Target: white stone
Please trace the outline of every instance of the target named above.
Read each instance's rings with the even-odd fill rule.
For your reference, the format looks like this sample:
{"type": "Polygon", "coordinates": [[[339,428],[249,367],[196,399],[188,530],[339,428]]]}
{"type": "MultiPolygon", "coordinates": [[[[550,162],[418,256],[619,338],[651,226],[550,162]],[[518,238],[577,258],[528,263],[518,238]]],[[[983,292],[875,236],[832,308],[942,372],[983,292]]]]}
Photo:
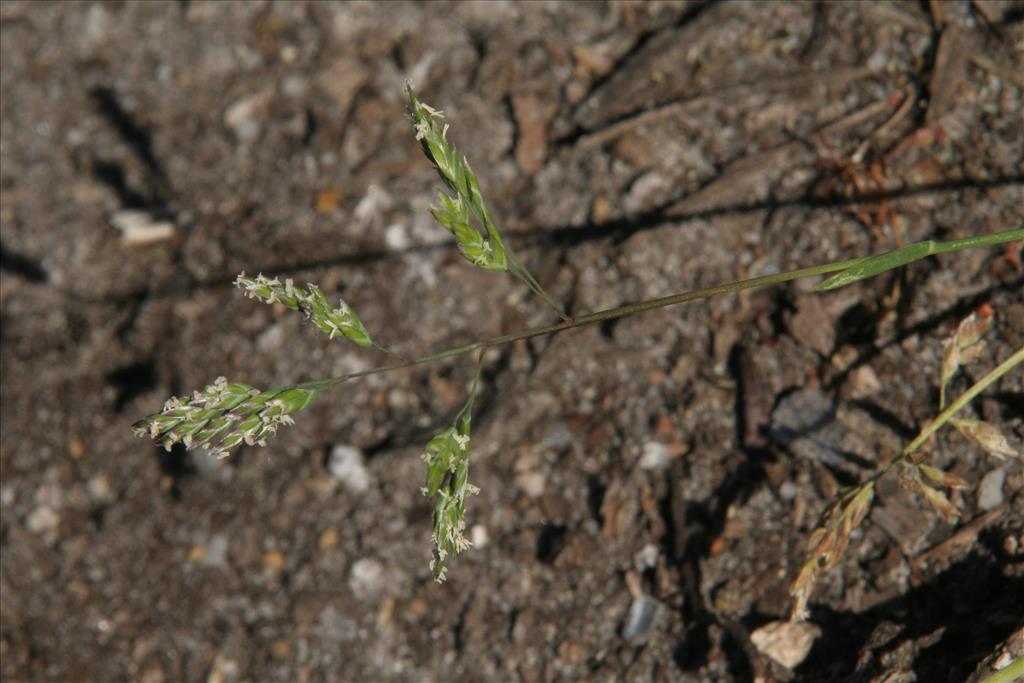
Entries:
{"type": "Polygon", "coordinates": [[[391,196],[385,191],[375,184],[371,184],[367,189],[366,194],[358,202],[353,212],[354,217],[361,222],[366,222],[375,217],[383,214],[390,209],[393,203],[391,196]]]}
{"type": "Polygon", "coordinates": [[[91,498],[96,501],[102,503],[110,503],[115,497],[109,480],[105,475],[99,474],[90,479],[86,484],[86,488],[91,498]]]}
{"type": "Polygon", "coordinates": [[[393,223],[388,226],[385,231],[385,244],[390,249],[398,251],[404,250],[409,247],[410,243],[408,231],[405,225],[398,223],[393,223]]]}
{"type": "Polygon", "coordinates": [[[641,456],[638,464],[641,469],[648,470],[663,470],[669,463],[671,459],[671,449],[666,445],[656,441],[649,441],[644,444],[641,456]]]}
{"type": "Polygon", "coordinates": [[[350,588],[357,597],[365,597],[377,594],[381,588],[383,573],[383,566],[379,561],[369,558],[363,558],[353,563],[349,581],[350,588]]]}
{"type": "Polygon", "coordinates": [[[659,552],[658,547],[653,544],[647,544],[639,551],[634,555],[634,565],[638,571],[643,571],[655,567],[659,556],[659,552]]]}
{"type": "Polygon", "coordinates": [[[332,449],[328,462],[328,469],[332,477],[338,480],[349,490],[356,493],[361,493],[367,490],[371,483],[371,475],[365,466],[363,453],[355,447],[346,445],[339,445],[332,449]]]}
{"type": "Polygon", "coordinates": [[[51,531],[57,527],[60,521],[60,516],[54,509],[47,505],[41,505],[32,510],[26,521],[26,526],[29,531],[35,533],[41,533],[51,531]]]}
{"type": "Polygon", "coordinates": [[[999,507],[1004,501],[1003,488],[1005,481],[1006,473],[1005,469],[997,468],[984,475],[979,484],[978,489],[978,507],[984,511],[989,511],[999,507]]]}
{"type": "Polygon", "coordinates": [[[515,483],[519,489],[523,491],[528,496],[534,498],[540,496],[544,491],[546,482],[546,478],[543,472],[537,471],[527,471],[516,474],[515,483]]]}
{"type": "Polygon", "coordinates": [[[489,535],[486,527],[480,524],[474,524],[470,530],[470,540],[474,547],[479,549],[485,547],[489,541],[489,535]]]}
{"type": "Polygon", "coordinates": [[[164,220],[157,220],[149,213],[141,210],[125,209],[115,213],[110,217],[110,221],[113,226],[122,232],[121,242],[125,246],[142,246],[170,239],[175,235],[176,227],[172,222],[164,220]]]}

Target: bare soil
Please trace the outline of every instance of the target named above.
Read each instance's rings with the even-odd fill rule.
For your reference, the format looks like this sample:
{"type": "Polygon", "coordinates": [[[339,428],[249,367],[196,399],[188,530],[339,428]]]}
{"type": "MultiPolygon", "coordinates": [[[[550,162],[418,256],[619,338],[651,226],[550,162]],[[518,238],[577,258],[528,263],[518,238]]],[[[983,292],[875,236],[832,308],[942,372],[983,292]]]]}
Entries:
{"type": "MultiPolygon", "coordinates": [[[[478,546],[457,559],[442,586],[429,576],[429,503],[421,496],[423,443],[448,424],[466,396],[471,359],[372,377],[326,394],[264,448],[246,448],[223,462],[132,438],[130,423],[219,376],[267,388],[367,368],[384,358],[323,337],[292,313],[248,301],[230,284],[239,271],[287,276],[345,297],[379,340],[408,357],[550,321],[552,315],[512,278],[471,269],[427,212],[439,186],[404,117],[405,80],[448,116],[451,137],[479,174],[493,212],[540,281],[575,313],[929,240],[1024,226],[1024,13],[1016,2],[930,3],[249,3],[185,1],[174,3],[4,2],[0,7],[0,185],[2,344],[0,678],[15,681],[965,681],[1024,649],[1024,474],[1019,460],[997,461],[953,431],[937,436],[926,455],[971,484],[955,496],[962,522],[948,526],[892,477],[839,567],[827,574],[813,597],[811,620],[822,629],[808,657],[791,671],[756,650],[750,632],[789,613],[788,590],[818,516],[842,485],[867,477],[936,414],[941,343],[970,311],[987,304],[997,316],[986,352],[951,388],[955,395],[1024,343],[1020,245],[943,256],[832,294],[812,297],[805,282],[669,309],[489,351],[475,424],[469,531],[478,546]]],[[[1024,380],[1019,372],[997,384],[969,409],[1000,427],[1018,450],[1024,436],[1024,380]]]]}

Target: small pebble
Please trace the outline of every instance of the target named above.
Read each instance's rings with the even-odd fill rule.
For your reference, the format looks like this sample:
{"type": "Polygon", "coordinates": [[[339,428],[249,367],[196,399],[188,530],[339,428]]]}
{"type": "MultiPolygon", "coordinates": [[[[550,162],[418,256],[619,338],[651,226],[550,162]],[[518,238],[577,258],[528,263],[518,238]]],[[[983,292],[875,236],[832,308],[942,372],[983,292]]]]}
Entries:
{"type": "Polygon", "coordinates": [[[284,568],[286,563],[286,559],[283,553],[278,550],[271,550],[264,553],[262,560],[262,566],[265,571],[272,574],[279,574],[284,568]]]}
{"type": "Polygon", "coordinates": [[[989,472],[983,476],[978,487],[978,508],[984,511],[990,511],[1000,506],[1003,502],[1003,487],[1005,482],[1006,474],[1005,469],[998,468],[989,472]]]}
{"type": "Polygon", "coordinates": [[[332,213],[340,206],[344,198],[344,194],[340,188],[332,186],[324,189],[317,193],[314,204],[318,214],[325,215],[332,213]]]}
{"type": "Polygon", "coordinates": [[[86,488],[90,496],[95,502],[102,503],[110,503],[115,497],[108,478],[104,475],[100,474],[90,479],[86,484],[86,488]]]}
{"type": "Polygon", "coordinates": [[[661,605],[657,600],[645,595],[639,595],[632,601],[623,634],[626,640],[641,641],[654,626],[661,611],[661,605]]]}
{"type": "Polygon", "coordinates": [[[270,101],[272,93],[266,90],[242,98],[233,103],[224,113],[224,123],[233,130],[238,138],[243,141],[249,141],[253,139],[259,134],[261,127],[260,118],[270,101]]]}
{"type": "Polygon", "coordinates": [[[882,384],[877,375],[871,367],[867,365],[862,365],[852,372],[847,383],[850,397],[854,399],[861,399],[866,398],[876,393],[882,388],[882,384]]]}
{"type": "Polygon", "coordinates": [[[369,558],[363,558],[353,563],[349,581],[349,585],[354,594],[361,598],[377,594],[381,588],[383,573],[383,566],[379,561],[369,558]]]}
{"type": "Polygon", "coordinates": [[[560,451],[569,448],[575,441],[575,436],[569,428],[564,422],[559,422],[552,427],[544,436],[541,440],[540,445],[543,448],[555,451],[560,451]]]}
{"type": "Polygon", "coordinates": [[[653,544],[647,544],[639,551],[634,555],[634,565],[638,571],[644,571],[656,566],[659,555],[658,547],[653,544]]]}
{"type": "Polygon", "coordinates": [[[301,98],[307,96],[309,89],[309,82],[304,76],[293,74],[284,78],[281,84],[282,93],[289,98],[301,98]]]}
{"type": "Polygon", "coordinates": [[[662,443],[655,441],[649,441],[644,444],[638,464],[641,469],[658,471],[666,468],[671,460],[672,453],[670,447],[662,443]]]}
{"type": "Polygon", "coordinates": [[[805,387],[789,394],[782,398],[772,413],[769,433],[776,442],[790,450],[796,456],[822,462],[832,467],[842,467],[846,462],[846,453],[843,447],[844,428],[835,420],[835,408],[829,399],[819,388],[805,387]]]}
{"type": "Polygon", "coordinates": [[[281,638],[273,642],[270,647],[270,653],[275,659],[282,660],[288,659],[291,655],[292,649],[291,643],[287,639],[281,638]]]}
{"type": "Polygon", "coordinates": [[[321,534],[318,540],[318,546],[320,549],[325,551],[333,549],[337,547],[340,541],[340,535],[335,529],[328,529],[321,534]]]}
{"type": "Polygon", "coordinates": [[[516,474],[515,483],[517,487],[530,497],[537,497],[541,495],[545,488],[546,478],[543,472],[537,471],[527,471],[516,474]]]}
{"type": "Polygon", "coordinates": [[[489,540],[487,528],[481,524],[474,524],[470,530],[470,540],[474,548],[482,548],[486,546],[489,540]]]}
{"type": "Polygon", "coordinates": [[[102,46],[110,32],[111,24],[111,18],[105,7],[101,4],[91,6],[86,14],[80,34],[81,41],[84,47],[90,51],[102,46]]]}
{"type": "MultiPolygon", "coordinates": [[[[328,605],[320,611],[318,622],[318,630],[326,639],[336,641],[352,639],[357,632],[357,625],[334,605],[328,605]]],[[[300,640],[300,648],[302,643],[300,640]]]]}
{"type": "Polygon", "coordinates": [[[355,493],[361,493],[367,490],[371,483],[371,476],[365,466],[363,453],[355,447],[346,445],[339,445],[332,449],[328,462],[328,469],[332,477],[339,481],[349,490],[355,493]]]}
{"type": "Polygon", "coordinates": [[[808,622],[775,621],[767,624],[753,631],[750,635],[751,641],[758,650],[783,666],[791,669],[797,666],[807,657],[815,640],[821,633],[820,627],[808,622]]]}
{"type": "Polygon", "coordinates": [[[1002,546],[1004,551],[1007,555],[1016,555],[1021,548],[1024,547],[1024,532],[1022,532],[1019,537],[1010,532],[1004,537],[1002,546]]]}
{"type": "Polygon", "coordinates": [[[230,683],[238,679],[239,665],[234,659],[231,659],[222,654],[218,654],[215,659],[211,670],[207,678],[207,683],[230,683]]]}
{"type": "Polygon", "coordinates": [[[226,566],[227,555],[229,547],[229,542],[226,534],[215,534],[203,548],[206,549],[198,560],[203,566],[221,568],[226,566]]]}
{"type": "Polygon", "coordinates": [[[405,225],[398,223],[392,223],[385,229],[385,243],[389,249],[399,251],[407,249],[411,243],[408,230],[405,225]]]}
{"type": "Polygon", "coordinates": [[[671,181],[664,175],[656,171],[648,171],[634,181],[622,203],[628,212],[639,212],[664,200],[664,196],[671,190],[671,181]]]}
{"type": "Polygon", "coordinates": [[[60,521],[60,516],[54,509],[47,505],[41,505],[32,510],[26,521],[26,526],[29,531],[33,533],[42,533],[51,531],[57,527],[60,521]]]}
{"type": "Polygon", "coordinates": [[[361,222],[366,222],[375,217],[382,215],[390,209],[393,203],[391,196],[385,191],[376,185],[370,185],[362,199],[359,200],[353,212],[354,217],[361,222]]]}
{"type": "Polygon", "coordinates": [[[121,241],[124,246],[143,246],[170,239],[176,234],[176,225],[170,221],[157,219],[148,212],[134,209],[125,209],[115,213],[110,217],[110,221],[113,226],[122,232],[121,241]]]}
{"type": "Polygon", "coordinates": [[[298,50],[294,45],[284,45],[280,51],[280,56],[282,61],[289,64],[294,62],[299,55],[298,50]]]}

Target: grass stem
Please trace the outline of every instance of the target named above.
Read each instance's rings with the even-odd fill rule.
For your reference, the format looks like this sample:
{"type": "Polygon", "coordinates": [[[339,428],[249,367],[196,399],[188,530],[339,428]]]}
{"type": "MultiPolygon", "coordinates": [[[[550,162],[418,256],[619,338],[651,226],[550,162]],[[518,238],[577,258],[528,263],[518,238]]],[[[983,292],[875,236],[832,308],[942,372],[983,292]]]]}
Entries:
{"type": "MultiPolygon", "coordinates": [[[[876,257],[871,256],[829,263],[692,290],[603,310],[568,319],[560,312],[563,322],[484,339],[406,361],[377,367],[338,377],[308,382],[297,386],[308,389],[325,389],[355,378],[431,363],[467,354],[475,350],[508,344],[540,336],[544,336],[652,310],[755,288],[774,285],[799,279],[843,271],[876,257]]],[[[1024,229],[1015,229],[943,242],[932,242],[930,253],[938,254],[996,245],[1024,239],[1024,229]]],[[[960,398],[941,413],[940,417],[955,407],[954,412],[964,406],[960,398]]],[[[552,301],[548,303],[557,311],[559,307],[552,301]]],[[[1019,357],[1021,350],[1010,359],[1019,357]]]]}

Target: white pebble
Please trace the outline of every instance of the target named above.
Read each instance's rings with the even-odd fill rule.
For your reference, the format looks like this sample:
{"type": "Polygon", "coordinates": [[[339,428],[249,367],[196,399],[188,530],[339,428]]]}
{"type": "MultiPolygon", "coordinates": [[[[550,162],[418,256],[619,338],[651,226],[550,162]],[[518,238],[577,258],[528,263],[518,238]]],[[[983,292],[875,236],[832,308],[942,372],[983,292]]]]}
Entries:
{"type": "Polygon", "coordinates": [[[1003,488],[1006,475],[1006,470],[999,468],[991,471],[983,476],[978,487],[978,507],[984,511],[990,511],[1000,506],[1003,502],[1003,488]]]}
{"type": "Polygon", "coordinates": [[[41,533],[51,531],[57,527],[60,521],[60,516],[54,509],[47,505],[41,505],[32,510],[26,521],[26,526],[30,532],[37,533],[41,533]]]}
{"type": "Polygon", "coordinates": [[[105,475],[101,474],[95,476],[88,481],[86,485],[87,490],[91,498],[100,503],[110,503],[115,497],[109,480],[105,475]]]}
{"type": "Polygon", "coordinates": [[[474,547],[479,549],[487,545],[489,539],[489,535],[486,527],[480,524],[474,524],[470,530],[470,540],[474,547]]]}
{"type": "Polygon", "coordinates": [[[669,464],[671,457],[671,449],[666,445],[656,441],[649,441],[644,444],[641,457],[638,464],[641,469],[648,470],[662,470],[669,464]]]}
{"type": "Polygon", "coordinates": [[[643,571],[655,567],[657,563],[659,555],[659,548],[653,544],[646,544],[642,549],[635,554],[634,559],[634,565],[638,571],[643,571]]]}
{"type": "Polygon", "coordinates": [[[360,598],[374,595],[379,592],[382,583],[383,565],[375,559],[363,558],[353,563],[349,581],[349,585],[354,594],[360,598]]]}
{"type": "Polygon", "coordinates": [[[410,244],[408,232],[405,226],[399,223],[393,223],[386,228],[385,233],[385,243],[389,249],[398,251],[406,249],[410,244]]]}
{"type": "Polygon", "coordinates": [[[353,446],[339,445],[332,449],[328,462],[328,469],[332,477],[339,481],[352,492],[359,493],[366,491],[371,483],[371,477],[364,464],[364,458],[362,452],[353,446]]]}
{"type": "Polygon", "coordinates": [[[159,220],[147,212],[133,209],[126,209],[114,213],[110,218],[111,224],[122,232],[121,241],[124,246],[142,246],[170,239],[175,235],[176,227],[174,223],[164,220],[159,220]]]}

